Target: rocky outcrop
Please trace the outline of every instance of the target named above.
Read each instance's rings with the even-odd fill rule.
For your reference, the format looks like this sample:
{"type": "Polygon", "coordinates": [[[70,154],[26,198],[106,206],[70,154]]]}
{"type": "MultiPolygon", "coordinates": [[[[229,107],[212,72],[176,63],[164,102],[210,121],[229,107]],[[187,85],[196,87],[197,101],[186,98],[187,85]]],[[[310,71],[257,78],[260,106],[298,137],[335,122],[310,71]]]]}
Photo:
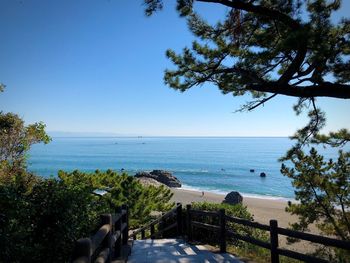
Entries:
{"type": "Polygon", "coordinates": [[[232,205],[241,204],[243,200],[243,198],[240,194],[239,192],[233,191],[226,195],[226,196],[223,202],[224,203],[230,204],[232,205]]]}
{"type": "Polygon", "coordinates": [[[164,170],[154,170],[151,172],[139,172],[135,174],[135,177],[141,178],[142,177],[150,178],[155,180],[170,187],[181,187],[181,182],[174,176],[169,172],[164,170]]]}
{"type": "Polygon", "coordinates": [[[156,187],[163,186],[168,187],[164,184],[159,182],[152,178],[146,177],[141,176],[143,177],[138,177],[137,179],[141,184],[145,186],[149,186],[151,185],[156,187]]]}

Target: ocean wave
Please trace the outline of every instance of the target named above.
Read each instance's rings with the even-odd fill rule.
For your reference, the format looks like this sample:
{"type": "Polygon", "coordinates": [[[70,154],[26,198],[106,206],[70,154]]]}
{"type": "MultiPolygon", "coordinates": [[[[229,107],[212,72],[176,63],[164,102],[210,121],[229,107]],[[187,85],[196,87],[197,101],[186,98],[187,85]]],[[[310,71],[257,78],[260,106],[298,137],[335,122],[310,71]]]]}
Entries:
{"type": "Polygon", "coordinates": [[[172,171],[170,172],[177,173],[184,173],[188,172],[193,173],[209,173],[209,170],[205,169],[178,169],[176,170],[168,169],[172,171]]]}

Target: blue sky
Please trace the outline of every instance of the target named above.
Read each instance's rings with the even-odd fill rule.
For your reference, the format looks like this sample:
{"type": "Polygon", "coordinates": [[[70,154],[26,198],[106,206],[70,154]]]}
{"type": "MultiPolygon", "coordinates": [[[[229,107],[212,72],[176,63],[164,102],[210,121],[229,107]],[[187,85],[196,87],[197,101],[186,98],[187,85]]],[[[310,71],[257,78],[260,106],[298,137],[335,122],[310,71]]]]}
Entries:
{"type": "MultiPolygon", "coordinates": [[[[296,117],[291,106],[296,102],[295,98],[279,96],[272,101],[250,113],[234,113],[249,97],[235,98],[231,95],[222,95],[215,86],[210,85],[194,88],[184,93],[172,90],[163,84],[163,70],[172,65],[165,57],[165,51],[169,48],[179,51],[185,46],[190,44],[194,38],[188,30],[184,19],[179,18],[172,4],[166,6],[165,10],[149,18],[145,17],[141,0],[66,0],[62,1],[30,0],[0,0],[0,81],[8,86],[0,96],[0,110],[7,112],[16,112],[28,123],[43,121],[49,131],[114,133],[119,135],[188,136],[287,136],[307,122],[305,117],[296,117]]],[[[319,99],[319,105],[327,112],[328,124],[326,131],[342,128],[350,128],[350,101],[327,99],[319,99]]],[[[214,21],[226,10],[217,8],[209,4],[201,4],[200,11],[210,20],[214,21]]],[[[343,1],[344,5],[336,18],[344,16],[350,12],[350,1],[343,1]]]]}

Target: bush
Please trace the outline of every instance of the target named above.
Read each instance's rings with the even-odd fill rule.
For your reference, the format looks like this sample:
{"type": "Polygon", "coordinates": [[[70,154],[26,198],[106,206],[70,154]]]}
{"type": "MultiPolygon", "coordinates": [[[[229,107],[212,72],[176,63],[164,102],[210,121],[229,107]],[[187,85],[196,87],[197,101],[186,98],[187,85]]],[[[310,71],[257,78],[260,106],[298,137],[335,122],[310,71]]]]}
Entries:
{"type": "Polygon", "coordinates": [[[170,189],[163,186],[158,187],[152,186],[143,186],[135,177],[126,175],[126,173],[120,174],[114,171],[110,170],[103,172],[98,170],[93,173],[87,173],[76,171],[69,173],[61,171],[59,173],[59,178],[67,185],[78,187],[85,187],[89,188],[91,193],[94,193],[96,197],[108,203],[110,211],[112,212],[119,206],[123,204],[127,204],[129,208],[129,213],[130,225],[132,228],[140,226],[150,220],[152,211],[166,211],[172,208],[174,204],[169,202],[172,196],[170,189]],[[97,193],[99,190],[103,195],[97,193]]]}
{"type": "Polygon", "coordinates": [[[0,261],[9,262],[63,262],[68,260],[75,241],[79,237],[88,235],[94,228],[99,214],[108,211],[106,205],[101,202],[96,202],[96,199],[87,189],[68,186],[62,181],[58,179],[42,179],[38,178],[32,188],[26,188],[23,184],[20,188],[17,184],[5,185],[0,185],[0,192],[2,213],[0,243],[1,248],[0,255],[0,261]]]}
{"type": "Polygon", "coordinates": [[[0,179],[0,262],[68,262],[75,242],[79,238],[89,236],[95,231],[98,224],[99,215],[103,213],[111,213],[118,206],[125,203],[130,207],[129,216],[133,226],[137,226],[149,220],[151,211],[157,210],[162,211],[169,209],[174,205],[168,202],[171,197],[170,190],[163,187],[157,188],[153,186],[144,187],[133,177],[126,174],[119,175],[111,170],[105,172],[85,173],[77,171],[69,173],[59,171],[59,178],[44,179],[27,173],[23,173],[17,176],[10,183],[7,179],[5,184],[0,179]],[[105,190],[105,195],[97,195],[97,190],[105,190]]]}

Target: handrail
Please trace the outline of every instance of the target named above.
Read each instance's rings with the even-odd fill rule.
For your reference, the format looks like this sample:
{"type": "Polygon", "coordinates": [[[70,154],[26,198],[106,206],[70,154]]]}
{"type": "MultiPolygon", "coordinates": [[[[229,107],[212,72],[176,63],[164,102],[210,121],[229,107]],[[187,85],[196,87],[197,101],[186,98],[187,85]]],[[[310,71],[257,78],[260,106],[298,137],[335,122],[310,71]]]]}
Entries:
{"type": "Polygon", "coordinates": [[[174,223],[168,226],[163,229],[159,230],[158,232],[154,234],[149,236],[149,237],[154,238],[160,236],[165,232],[177,226],[177,222],[174,223]]]}
{"type": "Polygon", "coordinates": [[[213,216],[218,216],[220,215],[216,212],[208,211],[200,210],[192,209],[191,208],[190,213],[193,214],[204,216],[210,216],[215,217],[213,216]]]}
{"type": "Polygon", "coordinates": [[[270,220],[270,225],[267,225],[245,219],[225,215],[225,211],[222,209],[216,212],[209,211],[195,210],[191,208],[191,205],[187,205],[187,235],[189,240],[192,240],[193,236],[193,227],[198,227],[213,231],[220,232],[220,237],[219,239],[221,252],[225,252],[226,243],[225,232],[229,236],[243,241],[251,243],[270,250],[271,252],[271,262],[274,263],[279,262],[279,255],[283,255],[292,258],[308,262],[318,262],[322,263],[327,261],[319,258],[286,249],[279,248],[278,243],[278,235],[283,235],[329,246],[350,250],[350,241],[346,241],[298,231],[288,229],[280,227],[278,227],[278,222],[275,220],[270,220]],[[254,238],[250,236],[246,236],[236,233],[232,229],[228,229],[229,225],[226,225],[225,219],[228,222],[232,222],[238,224],[270,232],[270,243],[254,238]],[[213,225],[193,220],[191,215],[210,216],[219,216],[220,221],[220,225],[213,225]]]}
{"type": "Polygon", "coordinates": [[[101,222],[100,227],[97,231],[92,237],[88,238],[82,238],[77,240],[75,248],[73,252],[72,263],[109,262],[113,258],[117,258],[121,256],[122,245],[127,244],[128,236],[128,207],[125,205],[121,205],[123,206],[117,208],[117,213],[113,215],[109,214],[104,214],[99,217],[101,222]]]}
{"type": "Polygon", "coordinates": [[[175,216],[180,209],[182,209],[182,206],[179,202],[175,207],[159,217],[151,221],[151,222],[144,226],[134,231],[130,236],[130,238],[131,236],[134,240],[138,234],[159,223],[163,220],[172,216],[175,216]]]}
{"type": "Polygon", "coordinates": [[[277,231],[278,231],[279,234],[294,238],[296,238],[308,241],[315,243],[318,243],[324,245],[350,250],[350,242],[348,241],[341,240],[322,236],[319,235],[302,232],[289,229],[278,227],[277,231]]]}
{"type": "Polygon", "coordinates": [[[310,263],[330,263],[326,260],[325,260],[311,256],[300,253],[295,251],[278,248],[277,250],[279,255],[282,255],[291,258],[303,261],[310,263]]]}
{"type": "MultiPolygon", "coordinates": [[[[311,242],[334,247],[346,249],[350,249],[350,242],[332,238],[322,236],[314,234],[307,233],[299,231],[278,227],[277,230],[278,234],[284,235],[289,237],[296,238],[311,242]]],[[[269,231],[270,231],[270,226],[268,225],[250,221],[245,219],[235,218],[237,217],[226,216],[227,219],[235,223],[244,225],[264,230],[269,231]]]]}
{"type": "Polygon", "coordinates": [[[92,249],[93,251],[97,249],[101,244],[107,235],[110,233],[111,229],[111,225],[107,224],[101,226],[99,230],[91,237],[92,245],[92,249]]]}
{"type": "MultiPolygon", "coordinates": [[[[142,238],[146,238],[144,233],[147,229],[151,229],[151,237],[154,237],[158,235],[152,232],[152,228],[154,232],[154,227],[155,225],[160,223],[166,219],[170,217],[176,216],[177,217],[176,224],[172,225],[172,227],[178,226],[182,224],[179,222],[182,218],[181,214],[182,210],[182,204],[178,203],[174,208],[163,214],[159,217],[153,220],[149,223],[142,227],[136,230],[132,233],[130,235],[131,238],[136,239],[138,234],[142,233],[142,238]]],[[[157,231],[162,233],[170,229],[164,228],[157,231]]]]}
{"type": "Polygon", "coordinates": [[[226,215],[227,220],[235,223],[256,228],[263,230],[269,231],[270,230],[270,226],[269,225],[265,225],[260,223],[251,221],[244,219],[230,216],[226,215]]]}
{"type": "MultiPolygon", "coordinates": [[[[278,236],[282,235],[334,247],[350,250],[350,242],[322,236],[279,227],[277,220],[271,220],[269,225],[259,223],[244,219],[226,215],[224,209],[217,211],[205,211],[196,209],[192,209],[191,205],[187,205],[186,216],[186,225],[187,237],[190,242],[193,238],[193,228],[202,228],[218,233],[219,237],[218,241],[219,243],[221,252],[226,252],[226,247],[227,237],[238,239],[270,250],[272,263],[278,263],[280,255],[307,262],[317,262],[324,263],[328,261],[313,256],[304,254],[279,247],[278,236]],[[227,222],[250,227],[270,232],[270,242],[268,242],[251,237],[253,236],[239,234],[229,227],[233,226],[227,222]],[[201,222],[201,217],[209,216],[218,218],[218,225],[201,222]]],[[[128,237],[133,238],[135,241],[141,232],[141,238],[145,240],[147,229],[150,233],[147,238],[151,238],[164,237],[164,233],[171,229],[177,227],[177,234],[181,235],[183,231],[183,221],[182,206],[179,202],[174,208],[148,223],[128,236],[128,214],[126,206],[120,207],[115,215],[102,215],[100,229],[90,238],[78,239],[77,246],[73,257],[74,263],[83,262],[83,263],[92,262],[92,258],[96,258],[98,262],[105,262],[112,258],[113,250],[112,242],[114,244],[114,257],[120,256],[122,244],[126,244],[128,237]],[[175,222],[170,224],[165,219],[176,217],[175,222]],[[158,224],[157,233],[155,226],[158,224]]]]}
{"type": "Polygon", "coordinates": [[[247,242],[263,247],[267,249],[271,249],[271,244],[267,242],[262,241],[258,239],[256,239],[250,236],[244,236],[234,232],[235,231],[229,230],[227,230],[227,231],[229,235],[230,236],[244,241],[247,242]]]}

